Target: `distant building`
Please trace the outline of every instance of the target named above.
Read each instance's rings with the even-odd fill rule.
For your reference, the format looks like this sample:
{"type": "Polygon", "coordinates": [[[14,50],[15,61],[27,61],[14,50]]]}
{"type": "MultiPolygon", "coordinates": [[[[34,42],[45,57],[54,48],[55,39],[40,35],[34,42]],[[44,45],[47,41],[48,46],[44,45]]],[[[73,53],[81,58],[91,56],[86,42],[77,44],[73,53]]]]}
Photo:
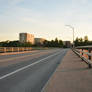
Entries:
{"type": "Polygon", "coordinates": [[[46,39],[42,38],[35,38],[35,44],[39,44],[43,45],[43,44],[46,39]]]}
{"type": "Polygon", "coordinates": [[[20,42],[24,43],[27,42],[31,42],[29,43],[34,44],[34,35],[33,34],[25,33],[21,33],[20,32],[19,37],[20,42]]]}
{"type": "Polygon", "coordinates": [[[71,46],[71,42],[69,41],[63,41],[63,43],[65,47],[70,48],[71,46]]]}

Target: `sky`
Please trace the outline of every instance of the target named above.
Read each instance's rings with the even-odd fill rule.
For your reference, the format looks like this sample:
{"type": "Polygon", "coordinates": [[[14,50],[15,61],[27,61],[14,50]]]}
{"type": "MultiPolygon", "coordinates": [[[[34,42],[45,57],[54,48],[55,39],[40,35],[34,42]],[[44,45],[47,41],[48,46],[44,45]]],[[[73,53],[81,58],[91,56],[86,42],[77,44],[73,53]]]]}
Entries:
{"type": "Polygon", "coordinates": [[[64,25],[70,25],[73,27],[74,27],[75,34],[75,38],[78,37],[83,37],[88,34],[89,40],[92,40],[92,0],[0,0],[0,41],[11,40],[18,40],[19,38],[19,33],[24,32],[34,34],[35,37],[39,37],[44,38],[48,40],[55,39],[56,37],[63,40],[68,40],[72,41],[72,29],[64,25]]]}

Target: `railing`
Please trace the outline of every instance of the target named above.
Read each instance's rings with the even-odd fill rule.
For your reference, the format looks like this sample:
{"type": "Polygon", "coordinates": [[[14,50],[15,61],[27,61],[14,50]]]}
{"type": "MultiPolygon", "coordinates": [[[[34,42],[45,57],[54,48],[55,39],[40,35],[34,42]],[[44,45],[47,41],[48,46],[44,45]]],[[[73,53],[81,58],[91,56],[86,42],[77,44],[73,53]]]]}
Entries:
{"type": "Polygon", "coordinates": [[[89,68],[92,68],[92,46],[80,46],[73,49],[73,50],[81,59],[87,63],[89,68]]]}
{"type": "Polygon", "coordinates": [[[18,52],[27,51],[31,51],[33,49],[30,47],[0,47],[0,53],[13,52],[18,52]]]}

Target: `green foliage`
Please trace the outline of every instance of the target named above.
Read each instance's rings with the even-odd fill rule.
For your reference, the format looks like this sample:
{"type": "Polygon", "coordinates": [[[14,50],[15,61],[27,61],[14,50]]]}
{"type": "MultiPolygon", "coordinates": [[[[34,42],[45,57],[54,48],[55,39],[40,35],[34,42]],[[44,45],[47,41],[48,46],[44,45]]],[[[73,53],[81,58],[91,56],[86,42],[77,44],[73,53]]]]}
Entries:
{"type": "Polygon", "coordinates": [[[81,46],[92,45],[92,41],[89,41],[88,36],[83,37],[85,38],[78,38],[78,36],[74,42],[76,47],[77,46],[81,46]]]}
{"type": "Polygon", "coordinates": [[[54,40],[49,41],[45,40],[43,44],[38,43],[40,44],[36,44],[32,45],[32,44],[28,42],[24,43],[22,43],[18,41],[8,41],[0,42],[0,47],[63,47],[63,43],[62,40],[58,40],[58,38],[57,38],[54,40]]]}
{"type": "Polygon", "coordinates": [[[63,47],[63,41],[62,40],[58,40],[58,38],[54,39],[56,40],[46,41],[48,40],[44,41],[44,46],[47,47],[63,47]]]}
{"type": "Polygon", "coordinates": [[[21,43],[18,41],[3,41],[5,42],[0,42],[0,47],[31,47],[32,45],[32,44],[28,42],[26,43],[21,43]]]}

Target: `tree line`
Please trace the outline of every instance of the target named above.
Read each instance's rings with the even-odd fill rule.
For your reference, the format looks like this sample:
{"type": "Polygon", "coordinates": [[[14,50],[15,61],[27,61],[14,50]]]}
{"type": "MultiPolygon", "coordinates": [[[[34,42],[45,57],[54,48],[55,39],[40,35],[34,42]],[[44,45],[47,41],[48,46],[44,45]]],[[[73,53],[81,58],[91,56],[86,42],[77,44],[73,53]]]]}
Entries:
{"type": "Polygon", "coordinates": [[[78,38],[78,36],[74,42],[75,46],[81,46],[92,45],[92,40],[91,42],[88,38],[88,36],[84,36],[84,38],[80,37],[82,38],[78,38]]]}
{"type": "Polygon", "coordinates": [[[20,43],[22,42],[16,41],[6,41],[0,42],[0,47],[63,47],[63,41],[62,40],[58,40],[58,38],[55,38],[55,40],[50,40],[52,41],[45,40],[43,43],[43,44],[38,43],[40,44],[37,43],[36,45],[36,43],[32,45],[30,42],[20,43]]]}
{"type": "Polygon", "coordinates": [[[2,41],[4,42],[0,42],[0,47],[28,47],[32,46],[32,44],[28,42],[24,43],[22,43],[18,41],[2,41]]]}
{"type": "Polygon", "coordinates": [[[58,38],[54,39],[56,40],[46,41],[48,40],[44,41],[44,44],[42,44],[46,47],[63,47],[64,45],[63,46],[63,41],[62,40],[58,40],[58,38]]]}

